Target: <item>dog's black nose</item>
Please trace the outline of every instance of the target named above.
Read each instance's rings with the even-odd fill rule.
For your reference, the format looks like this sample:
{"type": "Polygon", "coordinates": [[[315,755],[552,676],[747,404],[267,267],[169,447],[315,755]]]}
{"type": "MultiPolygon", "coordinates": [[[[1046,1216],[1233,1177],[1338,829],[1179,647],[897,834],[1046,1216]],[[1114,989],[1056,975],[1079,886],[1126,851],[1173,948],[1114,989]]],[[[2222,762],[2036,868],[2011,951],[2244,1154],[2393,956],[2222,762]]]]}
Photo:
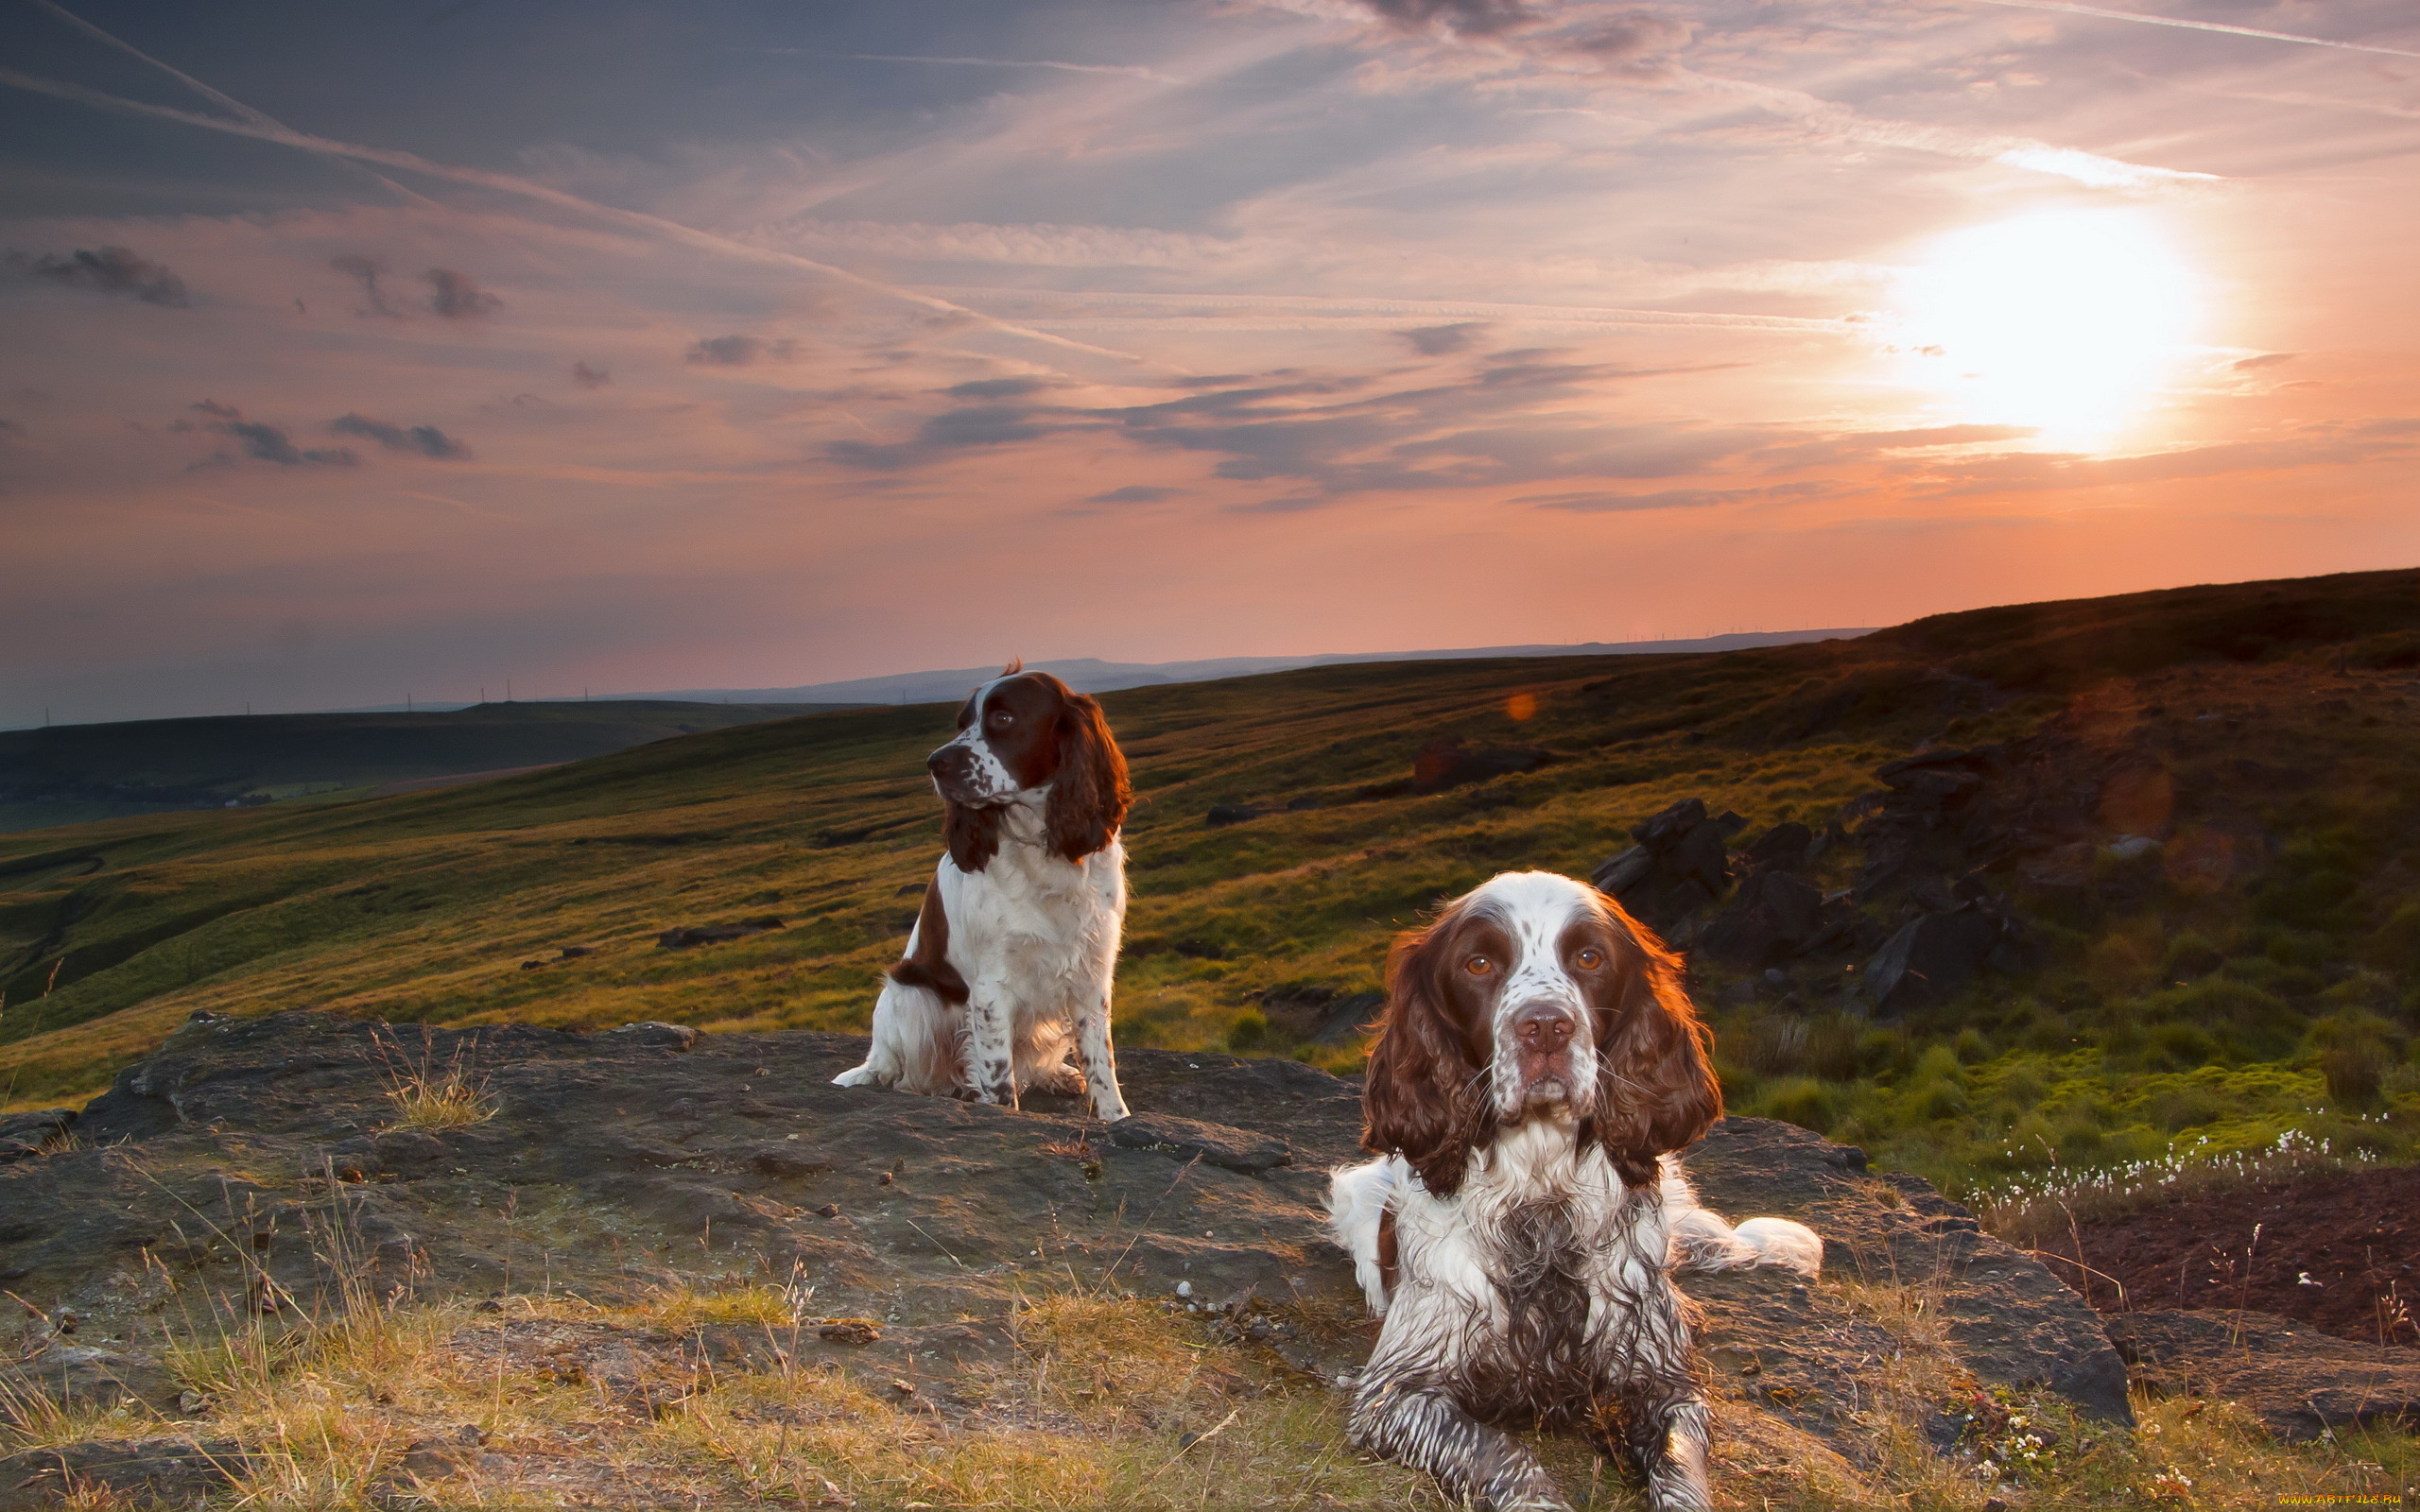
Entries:
{"type": "Polygon", "coordinates": [[[1533,1054],[1549,1055],[1559,1052],[1567,1046],[1577,1029],[1577,1021],[1564,1006],[1548,1004],[1532,1004],[1519,1010],[1513,1021],[1513,1031],[1524,1049],[1533,1054]]]}

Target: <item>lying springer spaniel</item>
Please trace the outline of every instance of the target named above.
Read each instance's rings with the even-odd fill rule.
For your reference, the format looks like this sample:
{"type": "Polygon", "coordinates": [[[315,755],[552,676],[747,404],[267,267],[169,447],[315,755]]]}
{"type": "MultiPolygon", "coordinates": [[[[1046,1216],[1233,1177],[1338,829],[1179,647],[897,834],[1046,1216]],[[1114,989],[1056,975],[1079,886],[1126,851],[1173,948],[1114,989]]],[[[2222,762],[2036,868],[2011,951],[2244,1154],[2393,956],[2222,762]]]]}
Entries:
{"type": "Polygon", "coordinates": [[[1126,1117],[1111,1044],[1111,988],[1125,907],[1124,854],[1117,833],[1132,801],[1126,764],[1094,698],[1076,694],[1056,677],[1012,664],[972,695],[957,715],[958,736],[930,754],[926,765],[943,803],[946,850],[928,885],[903,959],[890,969],[873,1011],[872,1044],[866,1062],[834,1078],[839,1086],[896,1085],[920,1093],[958,1095],[1014,1107],[1024,1091],[1089,1091],[1094,1115],[1111,1121],[1126,1117]],[[1071,1034],[1082,1074],[1066,1063],[1071,1034]]]}
{"type": "Polygon", "coordinates": [[[1674,956],[1602,893],[1559,875],[1504,873],[1450,904],[1429,928],[1399,938],[1389,965],[1389,1000],[1367,1072],[1364,1144],[1381,1158],[1335,1172],[1329,1195],[1334,1230],[1383,1327],[1356,1395],[1349,1430],[1356,1444],[1434,1474],[1449,1496],[1496,1509],[1568,1508],[1541,1464],[1498,1424],[1582,1428],[1628,1454],[1657,1509],[1708,1506],[1708,1410],[1696,1380],[1687,1305],[1670,1279],[1675,1263],[1710,1271],[1773,1263],[1811,1278],[1821,1269],[1822,1242],[1803,1225],[1768,1217],[1732,1226],[1699,1205],[1672,1153],[1699,1139],[1722,1113],[1706,1033],[1690,1011],[1674,956]]]}

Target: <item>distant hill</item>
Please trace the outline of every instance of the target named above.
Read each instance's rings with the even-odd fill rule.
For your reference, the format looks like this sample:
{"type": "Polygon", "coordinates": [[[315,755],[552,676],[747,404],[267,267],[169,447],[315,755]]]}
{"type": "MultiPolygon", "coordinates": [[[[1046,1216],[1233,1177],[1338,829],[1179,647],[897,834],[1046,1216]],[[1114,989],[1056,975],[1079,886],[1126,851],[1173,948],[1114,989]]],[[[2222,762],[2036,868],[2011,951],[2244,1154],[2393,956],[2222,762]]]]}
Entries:
{"type": "MultiPolygon", "coordinates": [[[[1697,654],[1856,638],[1871,633],[1870,627],[1772,632],[1743,632],[1699,639],[1523,645],[1272,657],[1236,657],[1156,663],[1114,662],[1089,658],[1029,662],[1028,668],[1053,673],[1080,692],[1096,694],[1142,687],[1187,683],[1317,667],[1373,663],[1589,656],[1697,654]]],[[[637,698],[893,705],[960,700],[970,689],[999,674],[998,663],[977,667],[922,671],[786,688],[683,690],[626,695],[637,698]]]]}
{"type": "Polygon", "coordinates": [[[615,700],[576,703],[492,703],[448,712],[274,714],[137,721],[0,731],[0,833],[178,810],[241,806],[336,790],[544,766],[602,755],[669,737],[820,712],[815,704],[615,700]]]}

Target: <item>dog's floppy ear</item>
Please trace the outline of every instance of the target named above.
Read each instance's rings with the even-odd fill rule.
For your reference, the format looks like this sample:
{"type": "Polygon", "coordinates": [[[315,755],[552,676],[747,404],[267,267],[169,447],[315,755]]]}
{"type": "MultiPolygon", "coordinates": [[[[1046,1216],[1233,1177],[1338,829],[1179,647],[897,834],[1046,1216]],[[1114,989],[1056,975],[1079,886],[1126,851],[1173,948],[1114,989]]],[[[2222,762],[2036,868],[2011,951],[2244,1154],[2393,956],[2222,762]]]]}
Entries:
{"type": "Polygon", "coordinates": [[[1616,976],[1595,1006],[1599,1073],[1589,1115],[1590,1129],[1627,1185],[1640,1188],[1660,1180],[1659,1157],[1694,1143],[1723,1115],[1720,1089],[1713,1071],[1710,1036],[1692,1009],[1684,987],[1678,958],[1608,897],[1601,900],[1619,949],[1616,976]]]}
{"type": "Polygon", "coordinates": [[[944,800],[943,833],[949,856],[963,873],[982,872],[999,850],[1002,810],[960,804],[944,800]]]}
{"type": "Polygon", "coordinates": [[[1048,849],[1071,862],[1106,848],[1122,824],[1132,800],[1127,765],[1111,733],[1096,699],[1069,692],[1061,713],[1057,768],[1046,803],[1046,817],[1048,849]]]}
{"type": "Polygon", "coordinates": [[[1366,1072],[1363,1146],[1374,1153],[1400,1155],[1416,1170],[1427,1190],[1440,1196],[1453,1195],[1463,1179],[1472,1151],[1493,1137],[1495,1119],[1490,1079],[1447,1015],[1444,977],[1457,919],[1450,913],[1426,929],[1400,936],[1390,956],[1387,1002],[1366,1072]]]}

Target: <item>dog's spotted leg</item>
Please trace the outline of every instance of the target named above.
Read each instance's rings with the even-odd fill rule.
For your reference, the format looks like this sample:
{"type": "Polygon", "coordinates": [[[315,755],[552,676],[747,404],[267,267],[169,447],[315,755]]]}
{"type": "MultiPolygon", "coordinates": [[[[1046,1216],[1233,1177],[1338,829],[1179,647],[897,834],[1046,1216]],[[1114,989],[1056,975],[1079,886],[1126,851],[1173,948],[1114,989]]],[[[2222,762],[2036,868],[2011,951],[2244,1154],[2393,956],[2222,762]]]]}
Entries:
{"type": "Polygon", "coordinates": [[[1105,995],[1080,1002],[1075,1013],[1079,1058],[1096,1119],[1114,1123],[1130,1115],[1117,1082],[1110,1025],[1111,1007],[1105,995]]]}
{"type": "Polygon", "coordinates": [[[1444,1392],[1396,1382],[1363,1383],[1347,1429],[1353,1441],[1371,1452],[1433,1475],[1451,1500],[1463,1501],[1487,1512],[1571,1512],[1571,1507],[1542,1465],[1513,1436],[1478,1422],[1444,1392]]]}
{"type": "Polygon", "coordinates": [[[964,1069],[968,1086],[978,1101],[1014,1108],[1018,1102],[1013,1068],[1012,1013],[987,983],[974,991],[965,1006],[964,1069]]]}
{"type": "Polygon", "coordinates": [[[1657,1512],[1702,1512],[1712,1505],[1710,1468],[1710,1416],[1703,1399],[1691,1387],[1666,1392],[1632,1396],[1627,1409],[1630,1447],[1646,1484],[1649,1504],[1657,1512]]]}

